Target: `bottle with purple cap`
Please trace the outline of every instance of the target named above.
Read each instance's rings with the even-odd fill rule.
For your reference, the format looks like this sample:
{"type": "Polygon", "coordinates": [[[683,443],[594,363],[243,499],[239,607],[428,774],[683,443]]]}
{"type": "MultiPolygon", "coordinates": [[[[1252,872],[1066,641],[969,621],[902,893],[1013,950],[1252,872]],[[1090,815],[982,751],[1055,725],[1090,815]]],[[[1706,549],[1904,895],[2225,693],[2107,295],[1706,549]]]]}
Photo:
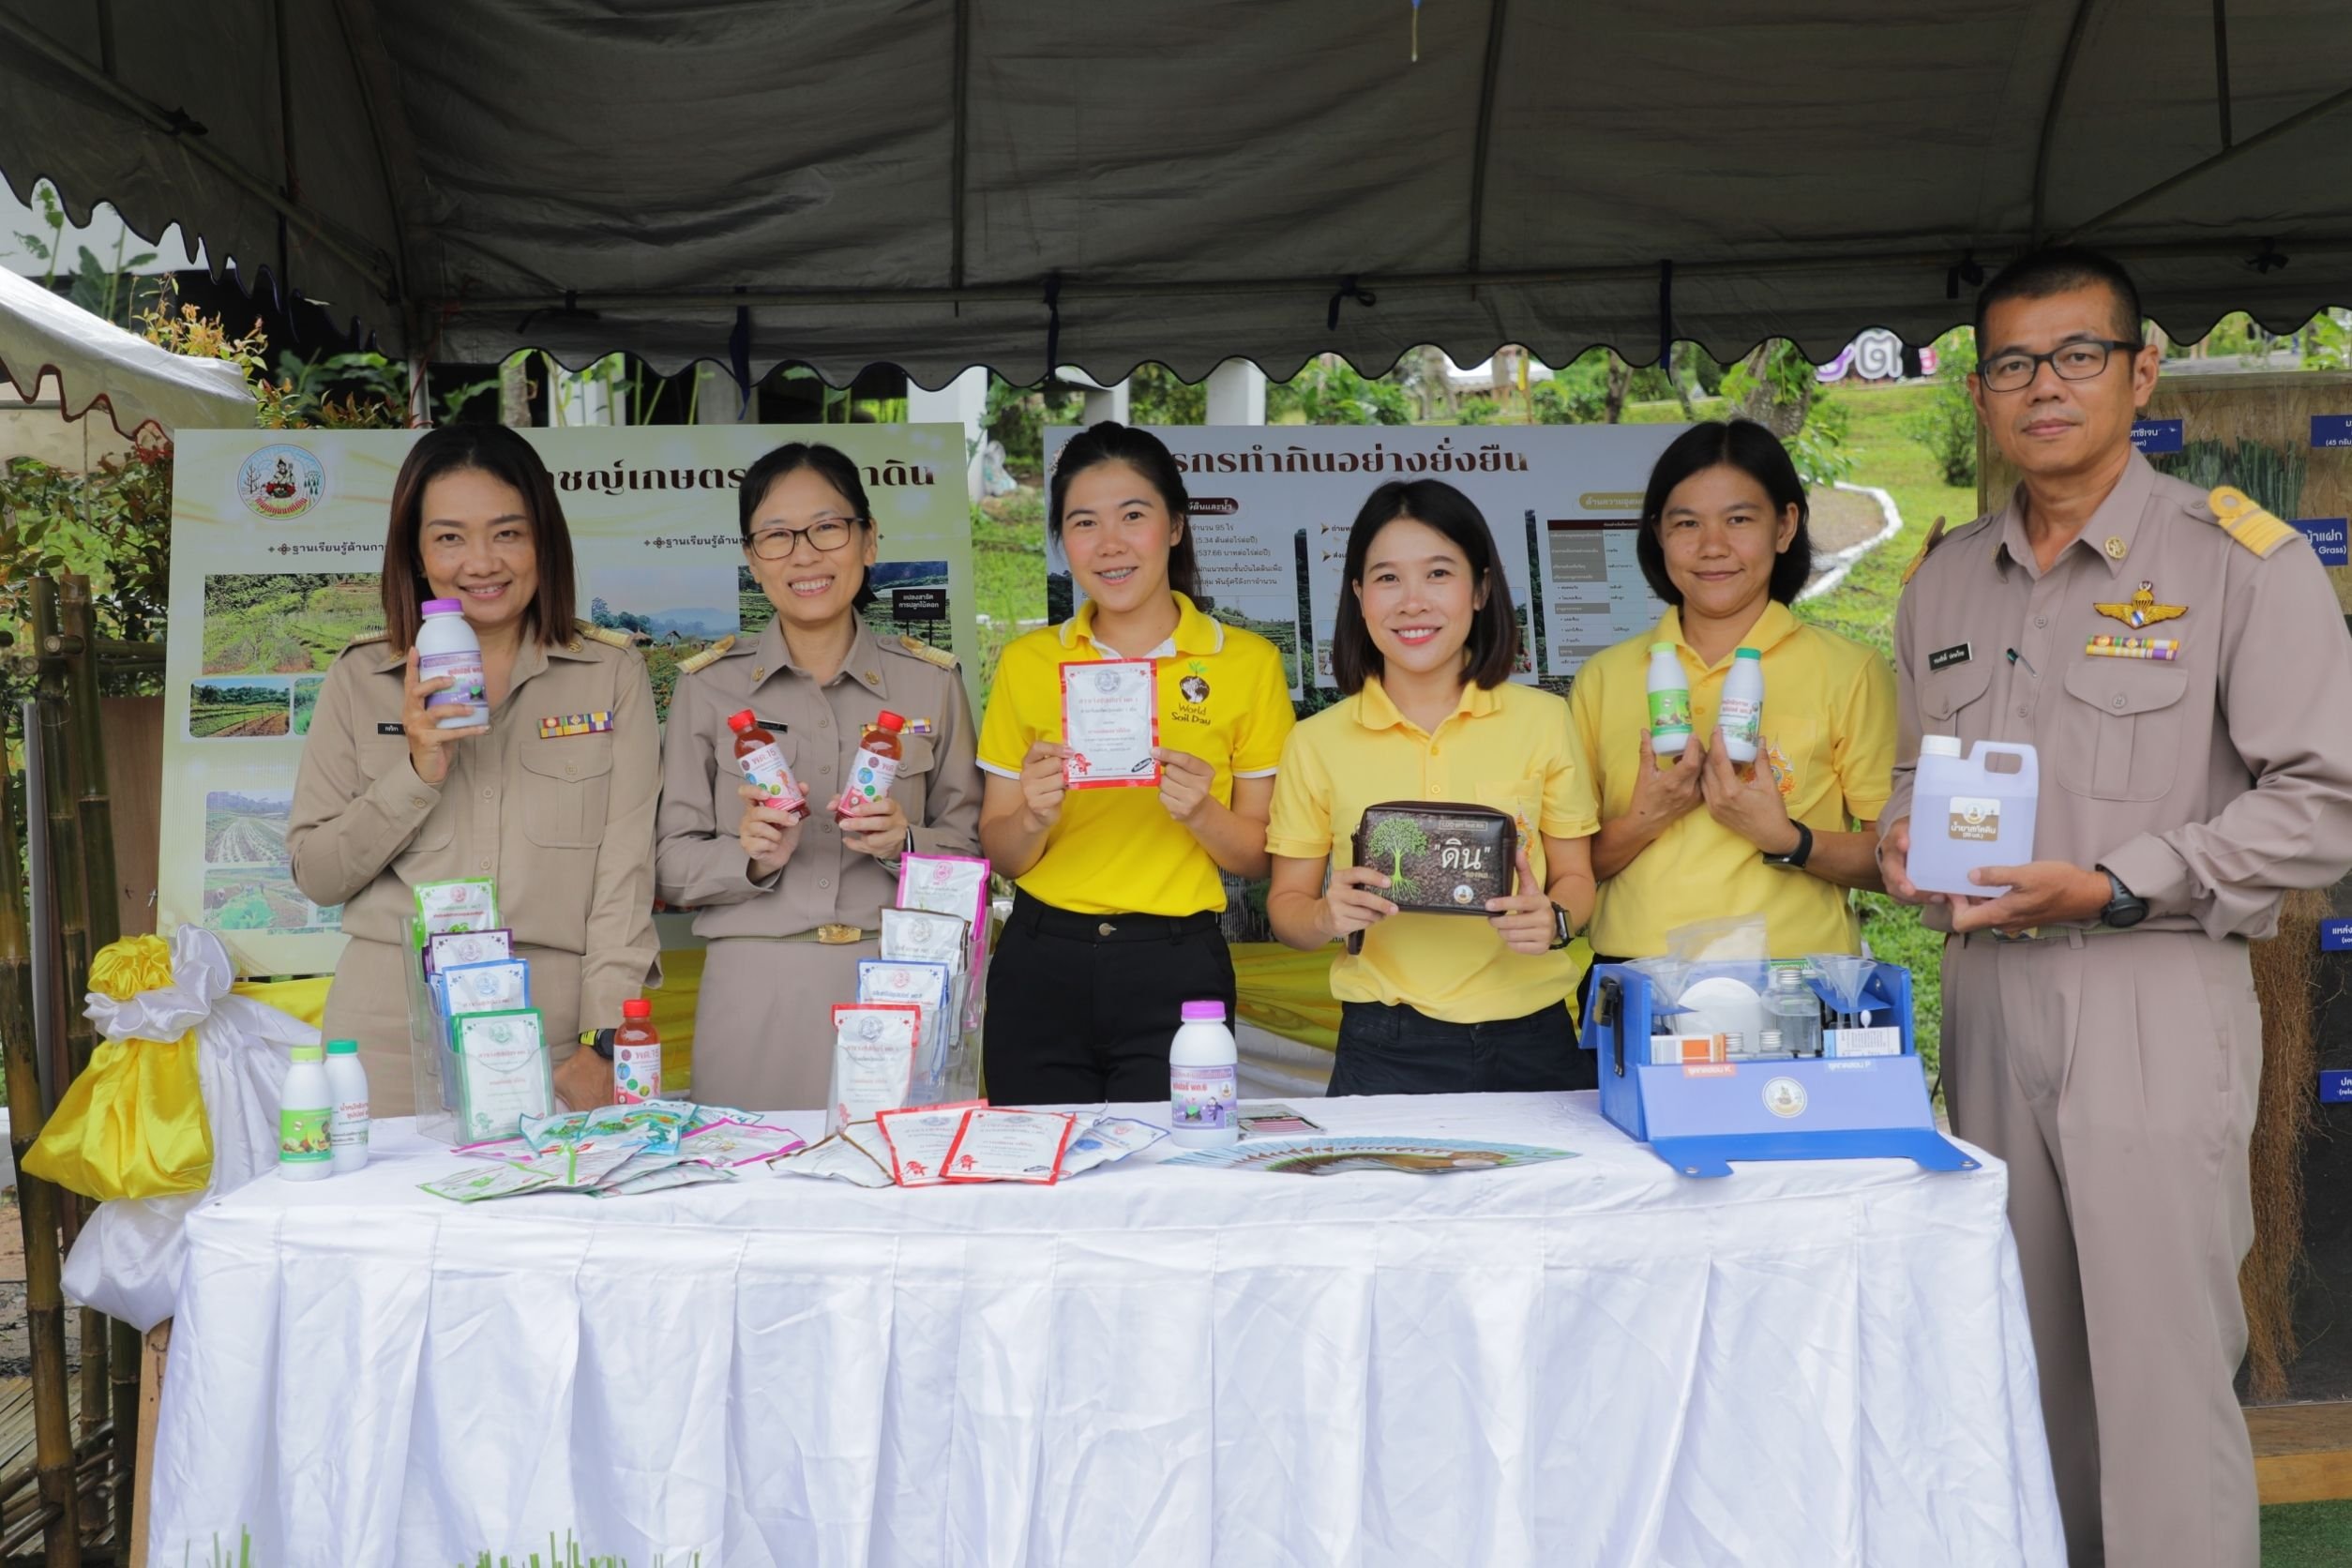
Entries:
{"type": "Polygon", "coordinates": [[[448,677],[453,685],[427,695],[426,707],[443,729],[465,728],[489,723],[490,709],[483,656],[476,634],[464,616],[462,602],[456,599],[430,599],[422,604],[423,622],[415,641],[419,683],[448,677]]]}
{"type": "Polygon", "coordinates": [[[1226,1008],[1222,1001],[1188,1001],[1181,1006],[1181,1024],[1170,1044],[1170,1125],[1173,1141],[1184,1147],[1227,1146],[1239,1140],[1236,1041],[1226,1021],[1226,1008]]]}

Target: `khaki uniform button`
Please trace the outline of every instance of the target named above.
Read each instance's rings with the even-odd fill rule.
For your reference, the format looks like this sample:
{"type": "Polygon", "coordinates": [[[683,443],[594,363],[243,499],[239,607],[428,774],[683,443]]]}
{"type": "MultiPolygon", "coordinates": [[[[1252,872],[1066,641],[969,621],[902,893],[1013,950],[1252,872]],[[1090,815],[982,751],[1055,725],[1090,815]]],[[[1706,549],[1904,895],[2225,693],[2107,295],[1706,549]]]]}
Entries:
{"type": "Polygon", "coordinates": [[[495,792],[493,788],[485,788],[482,792],[485,799],[490,799],[494,797],[495,792]]]}
{"type": "Polygon", "coordinates": [[[565,766],[565,772],[568,776],[576,774],[576,765],[572,763],[567,762],[565,766]]]}
{"type": "Polygon", "coordinates": [[[830,728],[830,722],[829,717],[821,717],[817,724],[820,729],[826,729],[830,728]]]}
{"type": "Polygon", "coordinates": [[[831,884],[829,879],[825,878],[819,878],[817,884],[821,889],[829,889],[831,884]]]}
{"type": "Polygon", "coordinates": [[[479,868],[486,871],[491,868],[491,862],[490,858],[484,857],[479,862],[479,868]]]}
{"type": "Polygon", "coordinates": [[[2119,710],[2125,706],[2126,699],[2123,695],[2118,694],[2112,698],[2112,705],[2119,710]]]}

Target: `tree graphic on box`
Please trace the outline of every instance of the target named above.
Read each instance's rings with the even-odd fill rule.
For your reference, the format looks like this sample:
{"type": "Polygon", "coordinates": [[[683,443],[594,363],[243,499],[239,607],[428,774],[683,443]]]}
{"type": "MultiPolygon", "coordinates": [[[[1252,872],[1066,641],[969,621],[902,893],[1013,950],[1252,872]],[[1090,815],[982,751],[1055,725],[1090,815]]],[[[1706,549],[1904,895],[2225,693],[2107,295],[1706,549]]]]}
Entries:
{"type": "Polygon", "coordinates": [[[1390,818],[1378,824],[1367,841],[1367,852],[1375,858],[1386,857],[1391,861],[1389,886],[1391,894],[1397,898],[1407,900],[1417,898],[1422,891],[1414,881],[1403,873],[1401,862],[1404,856],[1426,852],[1430,842],[1419,825],[1405,818],[1390,818]]]}

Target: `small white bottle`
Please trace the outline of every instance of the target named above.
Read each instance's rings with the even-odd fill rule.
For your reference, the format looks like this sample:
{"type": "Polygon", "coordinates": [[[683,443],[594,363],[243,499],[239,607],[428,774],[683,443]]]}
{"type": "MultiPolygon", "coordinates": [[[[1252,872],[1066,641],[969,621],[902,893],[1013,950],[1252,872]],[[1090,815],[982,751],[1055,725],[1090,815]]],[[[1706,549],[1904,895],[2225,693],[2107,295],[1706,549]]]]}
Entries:
{"type": "Polygon", "coordinates": [[[1765,694],[1759,650],[1742,647],[1737,649],[1731,670],[1726,673],[1718,713],[1718,723],[1729,759],[1736,763],[1754,763],[1757,755],[1761,716],[1765,694]]]}
{"type": "Polygon", "coordinates": [[[1170,1044],[1170,1124],[1173,1142],[1185,1147],[1218,1147],[1239,1140],[1236,1040],[1227,1025],[1225,1004],[1216,1001],[1193,1001],[1181,1004],[1181,1025],[1170,1044]]]}
{"type": "Polygon", "coordinates": [[[321,1045],[294,1046],[291,1053],[292,1063],[281,1086],[279,1119],[279,1172],[283,1180],[317,1181],[333,1175],[336,1169],[330,1131],[333,1099],[321,1045]]]}
{"type": "Polygon", "coordinates": [[[437,716],[438,728],[462,728],[489,723],[490,708],[483,658],[477,636],[464,617],[462,602],[456,599],[431,599],[422,604],[423,622],[415,640],[420,683],[445,677],[453,680],[451,687],[427,694],[427,710],[437,716]]]}
{"type": "Polygon", "coordinates": [[[332,1104],[329,1130],[333,1168],[338,1175],[363,1169],[369,1159],[370,1114],[369,1084],[357,1053],[357,1043],[349,1039],[327,1042],[325,1070],[332,1104]]]}
{"type": "Polygon", "coordinates": [[[1822,1054],[1822,1033],[1819,1003],[1801,967],[1774,965],[1772,970],[1765,1003],[1765,1015],[1770,1027],[1764,1032],[1768,1040],[1777,1036],[1778,1048],[1767,1044],[1765,1055],[1786,1054],[1793,1058],[1817,1057],[1822,1054]]]}
{"type": "Polygon", "coordinates": [[[1651,752],[1658,757],[1679,756],[1684,749],[1692,733],[1692,705],[1688,678],[1674,642],[1661,641],[1651,644],[1648,675],[1648,701],[1651,752]]]}

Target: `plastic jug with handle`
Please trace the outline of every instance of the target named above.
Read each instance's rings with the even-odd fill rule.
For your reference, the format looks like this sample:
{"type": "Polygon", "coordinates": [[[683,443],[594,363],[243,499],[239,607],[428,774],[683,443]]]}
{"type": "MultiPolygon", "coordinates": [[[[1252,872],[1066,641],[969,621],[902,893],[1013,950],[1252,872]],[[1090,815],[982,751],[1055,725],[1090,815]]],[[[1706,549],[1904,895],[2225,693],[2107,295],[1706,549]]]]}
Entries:
{"type": "Polygon", "coordinates": [[[1922,736],[1914,783],[1907,872],[1912,882],[1922,890],[1978,897],[1996,897],[2009,890],[2004,886],[1983,886],[1969,882],[1969,872],[1980,867],[2021,866],[2032,860],[2039,768],[2034,746],[2020,743],[1980,741],[1965,758],[1959,738],[1944,735],[1922,736]]]}

